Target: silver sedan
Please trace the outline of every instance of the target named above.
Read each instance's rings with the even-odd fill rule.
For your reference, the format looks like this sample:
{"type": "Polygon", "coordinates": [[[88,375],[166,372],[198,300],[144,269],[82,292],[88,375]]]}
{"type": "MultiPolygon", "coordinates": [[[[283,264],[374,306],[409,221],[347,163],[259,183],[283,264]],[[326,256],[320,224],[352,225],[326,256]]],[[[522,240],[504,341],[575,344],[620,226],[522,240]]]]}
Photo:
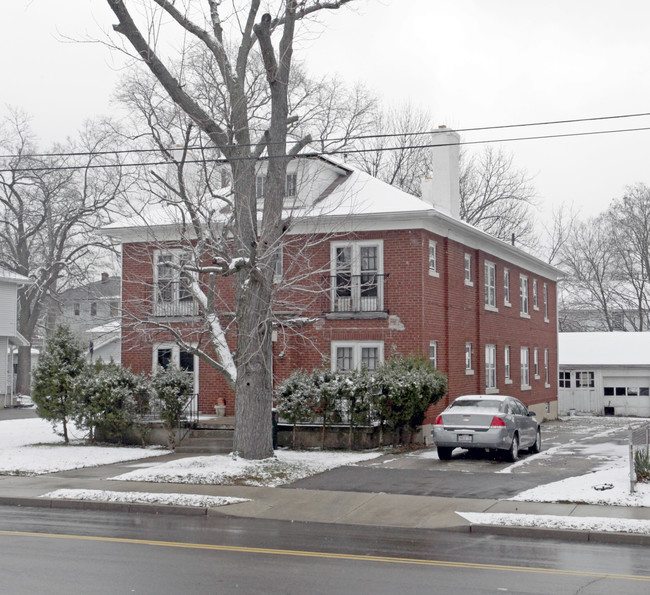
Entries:
{"type": "Polygon", "coordinates": [[[450,460],[454,448],[495,450],[505,453],[509,461],[516,461],[519,457],[520,448],[535,453],[541,450],[541,435],[540,424],[522,402],[513,397],[501,395],[468,395],[457,398],[437,417],[432,432],[432,436],[437,448],[439,459],[450,460]]]}

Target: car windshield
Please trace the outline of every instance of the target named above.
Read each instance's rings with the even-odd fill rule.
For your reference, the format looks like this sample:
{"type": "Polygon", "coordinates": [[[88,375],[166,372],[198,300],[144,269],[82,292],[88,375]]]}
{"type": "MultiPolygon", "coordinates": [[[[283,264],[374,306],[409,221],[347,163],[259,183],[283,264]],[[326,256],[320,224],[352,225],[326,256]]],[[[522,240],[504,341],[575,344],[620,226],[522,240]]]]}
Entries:
{"type": "Polygon", "coordinates": [[[457,400],[452,403],[450,407],[467,407],[471,408],[492,409],[498,409],[502,406],[502,401],[496,400],[474,399],[465,399],[461,400],[457,400]]]}

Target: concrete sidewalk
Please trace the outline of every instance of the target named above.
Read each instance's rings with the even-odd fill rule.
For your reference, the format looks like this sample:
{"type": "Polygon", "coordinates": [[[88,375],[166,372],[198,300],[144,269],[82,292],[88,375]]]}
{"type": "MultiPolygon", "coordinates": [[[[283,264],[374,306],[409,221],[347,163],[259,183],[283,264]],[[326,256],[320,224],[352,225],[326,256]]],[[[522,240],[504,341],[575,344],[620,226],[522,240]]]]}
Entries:
{"type": "MultiPolygon", "coordinates": [[[[650,534],[637,534],[495,526],[471,524],[457,513],[512,513],[532,515],[554,515],[580,518],[627,519],[650,520],[650,509],[642,508],[570,504],[551,504],[480,499],[421,496],[279,488],[112,481],[108,480],[133,468],[129,462],[35,476],[0,476],[0,505],[15,505],[28,507],[69,508],[144,513],[159,513],[195,515],[227,515],[254,518],[354,525],[465,531],[469,532],[532,536],[580,541],[597,541],[650,544],[650,534]],[[105,490],[125,492],[198,494],[203,495],[247,498],[247,502],[212,508],[154,504],[129,504],[43,498],[44,494],[59,489],[105,490]]],[[[172,454],[155,458],[156,464],[177,459],[180,455],[172,454]]]]}

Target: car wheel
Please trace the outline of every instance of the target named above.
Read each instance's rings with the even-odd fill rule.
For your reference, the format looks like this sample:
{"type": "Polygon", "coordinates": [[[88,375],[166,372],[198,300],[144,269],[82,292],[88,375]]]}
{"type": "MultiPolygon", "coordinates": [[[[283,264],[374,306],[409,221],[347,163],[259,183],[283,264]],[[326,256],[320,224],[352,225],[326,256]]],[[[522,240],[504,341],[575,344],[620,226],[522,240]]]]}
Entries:
{"type": "Polygon", "coordinates": [[[516,433],[513,437],[512,443],[507,453],[507,458],[510,462],[514,462],[518,460],[519,456],[519,441],[518,436],[516,433]]]}
{"type": "Polygon", "coordinates": [[[539,453],[541,450],[541,431],[538,427],[536,435],[536,439],[533,445],[529,448],[530,453],[534,453],[532,454],[539,453]]]}
{"type": "Polygon", "coordinates": [[[452,455],[453,449],[454,448],[448,447],[439,447],[441,446],[437,447],[438,458],[441,460],[450,460],[452,455]]]}

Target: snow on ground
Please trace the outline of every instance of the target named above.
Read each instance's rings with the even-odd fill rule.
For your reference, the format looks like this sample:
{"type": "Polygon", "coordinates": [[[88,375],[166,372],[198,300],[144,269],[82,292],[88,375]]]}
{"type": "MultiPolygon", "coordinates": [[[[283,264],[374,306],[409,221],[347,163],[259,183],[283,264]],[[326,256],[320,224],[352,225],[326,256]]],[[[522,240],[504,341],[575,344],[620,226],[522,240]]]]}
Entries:
{"type": "Polygon", "coordinates": [[[0,474],[17,475],[36,475],[85,467],[96,466],[163,455],[170,452],[165,450],[150,448],[91,446],[82,445],[77,442],[83,437],[71,431],[71,444],[65,445],[62,438],[54,432],[50,423],[39,418],[0,420],[0,474]]]}
{"type": "Polygon", "coordinates": [[[598,532],[614,532],[644,534],[650,534],[650,521],[646,520],[591,517],[572,517],[548,515],[520,514],[456,512],[457,514],[474,524],[500,526],[534,527],[539,528],[574,530],[598,532]]]}
{"type": "Polygon", "coordinates": [[[61,489],[41,495],[42,498],[59,499],[68,499],[88,501],[128,503],[139,503],[173,505],[196,507],[215,507],[251,501],[248,499],[242,498],[209,496],[196,494],[166,493],[132,492],[123,492],[100,490],[66,489],[61,489]]]}
{"type": "Polygon", "coordinates": [[[277,450],[275,458],[253,461],[225,455],[219,455],[185,458],[132,471],[109,479],[127,481],[144,481],[164,483],[173,483],[258,486],[275,487],[293,482],[344,465],[350,465],[380,456],[378,451],[361,453],[277,450]]]}

